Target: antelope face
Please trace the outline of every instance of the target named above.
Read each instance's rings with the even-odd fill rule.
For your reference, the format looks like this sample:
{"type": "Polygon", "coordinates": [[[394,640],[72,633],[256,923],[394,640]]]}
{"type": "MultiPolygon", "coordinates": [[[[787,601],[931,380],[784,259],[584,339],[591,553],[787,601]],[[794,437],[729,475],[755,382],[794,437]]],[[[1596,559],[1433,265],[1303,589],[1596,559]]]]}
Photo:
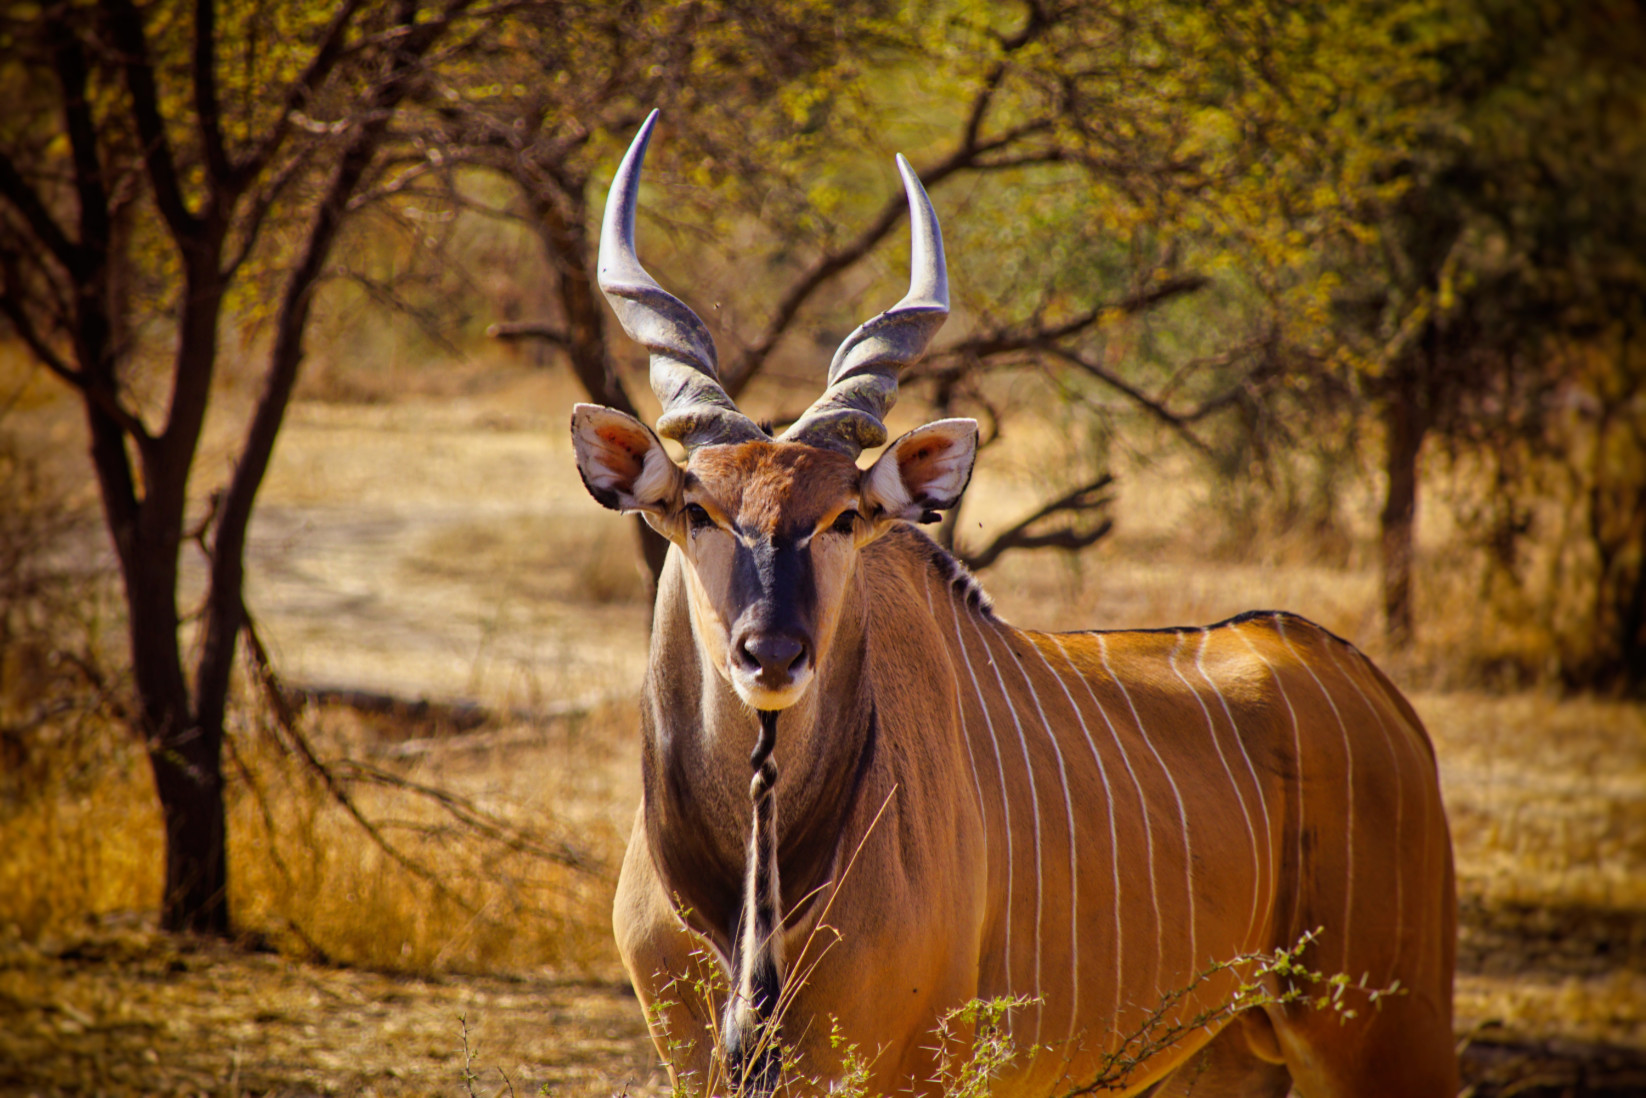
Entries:
{"type": "Polygon", "coordinates": [[[690,455],[684,468],[670,460],[654,432],[628,414],[580,404],[572,417],[579,472],[596,500],[613,509],[640,512],[684,554],[694,632],[713,664],[747,704],[766,711],[788,708],[803,696],[830,649],[859,552],[896,521],[920,518],[957,502],[969,478],[975,451],[975,421],[941,420],[903,436],[868,470],[857,469],[857,454],[886,440],[883,418],[894,400],[901,366],[918,359],[950,310],[940,227],[920,180],[906,160],[897,157],[911,217],[910,290],[901,301],[851,332],[832,358],[825,393],[777,441],[741,412],[720,384],[713,340],[699,317],[646,273],[633,246],[640,166],[658,117],[654,110],[638,133],[615,174],[602,225],[597,281],[626,333],[650,351],[652,387],[663,407],[657,430],[681,443],[690,455]]]}
{"type": "Polygon", "coordinates": [[[859,553],[896,521],[914,520],[957,503],[970,478],[978,429],[972,420],[944,420],[919,428],[893,443],[869,470],[862,470],[844,453],[795,442],[755,440],[696,448],[683,468],[671,461],[651,429],[620,411],[578,404],[571,421],[579,471],[595,500],[612,509],[639,512],[684,555],[693,622],[706,655],[746,703],[759,710],[781,710],[800,700],[830,650],[859,553]]]}

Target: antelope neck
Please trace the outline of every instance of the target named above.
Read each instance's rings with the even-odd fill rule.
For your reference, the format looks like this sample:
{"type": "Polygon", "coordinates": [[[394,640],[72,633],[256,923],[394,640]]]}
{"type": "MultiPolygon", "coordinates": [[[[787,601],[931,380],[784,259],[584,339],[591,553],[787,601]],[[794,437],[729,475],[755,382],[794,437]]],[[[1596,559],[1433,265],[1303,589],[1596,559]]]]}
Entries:
{"type": "MultiPolygon", "coordinates": [[[[750,815],[750,755],[759,734],[759,721],[699,650],[691,627],[680,555],[673,551],[660,583],[649,672],[643,695],[642,766],[648,835],[660,877],[680,899],[689,923],[731,957],[741,907],[750,815]]],[[[863,583],[854,578],[831,646],[804,697],[779,715],[775,759],[779,878],[783,915],[791,919],[831,875],[843,829],[875,751],[876,724],[867,681],[863,583]]]]}

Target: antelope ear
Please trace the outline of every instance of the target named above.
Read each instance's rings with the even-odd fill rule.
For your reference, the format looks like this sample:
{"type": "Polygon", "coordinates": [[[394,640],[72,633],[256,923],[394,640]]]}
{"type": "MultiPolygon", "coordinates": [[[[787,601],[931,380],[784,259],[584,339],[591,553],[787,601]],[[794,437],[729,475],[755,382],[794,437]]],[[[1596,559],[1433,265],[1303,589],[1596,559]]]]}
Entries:
{"type": "Polygon", "coordinates": [[[976,454],[978,426],[973,419],[945,419],[919,427],[893,442],[866,473],[861,491],[866,503],[888,517],[917,521],[932,512],[955,507],[969,482],[976,454]]]}
{"type": "Polygon", "coordinates": [[[588,491],[602,506],[621,511],[642,511],[662,516],[672,510],[680,494],[683,476],[653,431],[632,416],[609,408],[581,403],[574,407],[571,428],[578,470],[588,491]]]}

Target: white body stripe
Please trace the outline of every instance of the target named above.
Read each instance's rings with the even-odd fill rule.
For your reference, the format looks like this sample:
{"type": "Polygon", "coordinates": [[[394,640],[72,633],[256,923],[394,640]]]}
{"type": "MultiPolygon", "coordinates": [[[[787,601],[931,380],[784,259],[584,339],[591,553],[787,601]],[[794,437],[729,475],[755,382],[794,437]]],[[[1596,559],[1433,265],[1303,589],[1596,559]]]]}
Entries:
{"type": "MultiPolygon", "coordinates": [[[[1078,896],[1079,898],[1076,830],[1066,768],[1062,750],[1026,669],[1011,648],[1009,638],[1001,638],[1003,643],[1027,686],[1056,759],[1065,805],[1069,847],[1070,895],[1070,923],[1069,930],[1071,954],[1070,967],[1077,974],[1073,984],[1073,996],[1070,1007],[1069,1037],[1073,1036],[1075,1019],[1078,1013],[1080,981],[1078,977],[1079,960],[1078,937],[1078,896]]],[[[1040,1042],[1037,1027],[1036,1045],[1040,1042]]],[[[1032,640],[1028,640],[1029,646],[1033,647],[1032,640]]],[[[1037,963],[1039,959],[1039,951],[1037,946],[1037,963]]]]}
{"type": "Polygon", "coordinates": [[[1285,633],[1284,620],[1276,614],[1275,622],[1281,641],[1308,673],[1334,713],[1345,750],[1345,765],[1347,826],[1347,860],[1344,911],[1344,922],[1341,933],[1341,952],[1346,964],[1352,937],[1352,921],[1355,880],[1355,847],[1354,756],[1347,729],[1335,701],[1308,661],[1303,659],[1285,633]]]}
{"type": "MultiPolygon", "coordinates": [[[[964,707],[961,701],[961,684],[951,659],[949,667],[960,724],[960,733],[965,746],[978,804],[982,829],[984,856],[987,864],[989,847],[989,828],[987,811],[969,732],[964,715],[964,707]]],[[[935,623],[936,615],[928,577],[925,587],[928,604],[935,623]]]]}
{"type": "Polygon", "coordinates": [[[1115,675],[1108,658],[1107,642],[1102,633],[1096,635],[1102,662],[1127,703],[1139,733],[1165,774],[1172,789],[1178,811],[1184,850],[1186,896],[1189,907],[1189,931],[1191,967],[1200,965],[1197,938],[1197,914],[1194,887],[1193,857],[1186,810],[1175,778],[1145,728],[1130,692],[1123,681],[1115,675]]]}
{"type": "MultiPolygon", "coordinates": [[[[1305,810],[1301,772],[1303,755],[1300,728],[1297,715],[1284,684],[1275,668],[1234,622],[1228,626],[1247,646],[1268,670],[1276,685],[1290,717],[1294,742],[1294,766],[1299,770],[1299,777],[1295,784],[1298,820],[1297,833],[1297,865],[1300,871],[1306,863],[1304,855],[1304,826],[1305,810]]],[[[1288,933],[1298,929],[1297,924],[1301,901],[1300,891],[1294,888],[1292,892],[1292,911],[1287,927],[1288,933]]]]}
{"type": "MultiPolygon", "coordinates": [[[[1211,713],[1200,694],[1177,667],[1177,656],[1183,644],[1183,635],[1179,634],[1168,659],[1170,668],[1198,704],[1205,718],[1208,734],[1240,807],[1250,845],[1253,868],[1251,909],[1243,942],[1250,948],[1258,922],[1259,882],[1260,868],[1255,831],[1245,800],[1219,741],[1211,713]]],[[[1206,636],[1203,631],[1201,645],[1203,651],[1206,636]]]]}
{"type": "Polygon", "coordinates": [[[1163,923],[1156,872],[1152,814],[1145,794],[1116,728],[1088,680],[1078,672],[1061,640],[1054,635],[1053,637],[1070,668],[1085,685],[1088,694],[1107,727],[1130,777],[1138,796],[1145,833],[1148,871],[1157,942],[1156,969],[1153,984],[1158,989],[1161,970],[1164,966],[1164,948],[1163,923]]]}
{"type": "Polygon", "coordinates": [[[1265,832],[1263,848],[1265,852],[1264,862],[1267,876],[1267,898],[1272,905],[1277,885],[1277,877],[1274,864],[1274,846],[1271,820],[1262,783],[1228,701],[1222,690],[1206,671],[1204,664],[1205,649],[1210,638],[1210,629],[1202,628],[1202,642],[1196,657],[1196,669],[1217,696],[1246,765],[1258,800],[1259,814],[1263,821],[1265,832]]]}
{"type": "Polygon", "coordinates": [[[1079,723],[1104,789],[1109,833],[1111,842],[1110,857],[1113,893],[1114,937],[1114,973],[1115,999],[1111,1019],[1118,1019],[1121,1009],[1123,929],[1120,906],[1120,855],[1115,816],[1114,796],[1105,765],[1092,737],[1084,716],[1070,691],[1062,674],[1055,669],[1038,645],[1031,645],[1042,662],[1058,683],[1079,723]]]}
{"type": "MultiPolygon", "coordinates": [[[[1395,781],[1395,848],[1403,850],[1404,785],[1401,766],[1382,715],[1352,675],[1344,668],[1333,648],[1331,655],[1333,663],[1349,682],[1377,725],[1389,754],[1395,781]]],[[[1395,882],[1395,904],[1396,918],[1394,950],[1389,968],[1383,979],[1385,984],[1398,966],[1406,920],[1404,903],[1402,862],[1399,858],[1392,860],[1395,882]]]]}
{"type": "Polygon", "coordinates": [[[1013,850],[1010,803],[999,744],[992,719],[960,628],[959,608],[950,600],[951,611],[955,628],[956,641],[968,671],[993,747],[1000,783],[1006,845],[1006,877],[1007,891],[1005,909],[1004,977],[1007,994],[1011,993],[1013,983],[1011,975],[1012,942],[1013,850]]]}
{"type": "MultiPolygon", "coordinates": [[[[999,666],[975,616],[968,614],[978,638],[989,653],[989,664],[994,671],[1001,698],[1011,716],[1018,736],[1027,774],[1031,799],[1035,860],[1035,890],[1036,910],[1034,935],[1035,957],[1035,973],[1034,996],[1040,1001],[1037,1011],[1037,1018],[1043,1018],[1044,1004],[1042,994],[1043,896],[1043,874],[1041,832],[1041,812],[1032,759],[1021,721],[1005,685],[999,666]]],[[[1037,1020],[1037,1045],[1039,1024],[1037,1020]]]]}

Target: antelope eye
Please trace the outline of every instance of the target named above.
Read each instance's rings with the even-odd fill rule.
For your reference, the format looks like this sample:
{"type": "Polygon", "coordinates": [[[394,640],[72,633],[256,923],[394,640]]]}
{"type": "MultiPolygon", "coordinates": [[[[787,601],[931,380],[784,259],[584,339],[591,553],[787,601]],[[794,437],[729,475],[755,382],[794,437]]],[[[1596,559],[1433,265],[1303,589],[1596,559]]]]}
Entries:
{"type": "Polygon", "coordinates": [[[849,509],[840,513],[829,527],[832,532],[845,535],[850,535],[854,532],[856,523],[859,517],[858,512],[854,510],[849,509]]]}
{"type": "Polygon", "coordinates": [[[703,507],[695,503],[688,503],[685,508],[690,527],[694,531],[703,530],[715,526],[714,520],[703,507]]]}

